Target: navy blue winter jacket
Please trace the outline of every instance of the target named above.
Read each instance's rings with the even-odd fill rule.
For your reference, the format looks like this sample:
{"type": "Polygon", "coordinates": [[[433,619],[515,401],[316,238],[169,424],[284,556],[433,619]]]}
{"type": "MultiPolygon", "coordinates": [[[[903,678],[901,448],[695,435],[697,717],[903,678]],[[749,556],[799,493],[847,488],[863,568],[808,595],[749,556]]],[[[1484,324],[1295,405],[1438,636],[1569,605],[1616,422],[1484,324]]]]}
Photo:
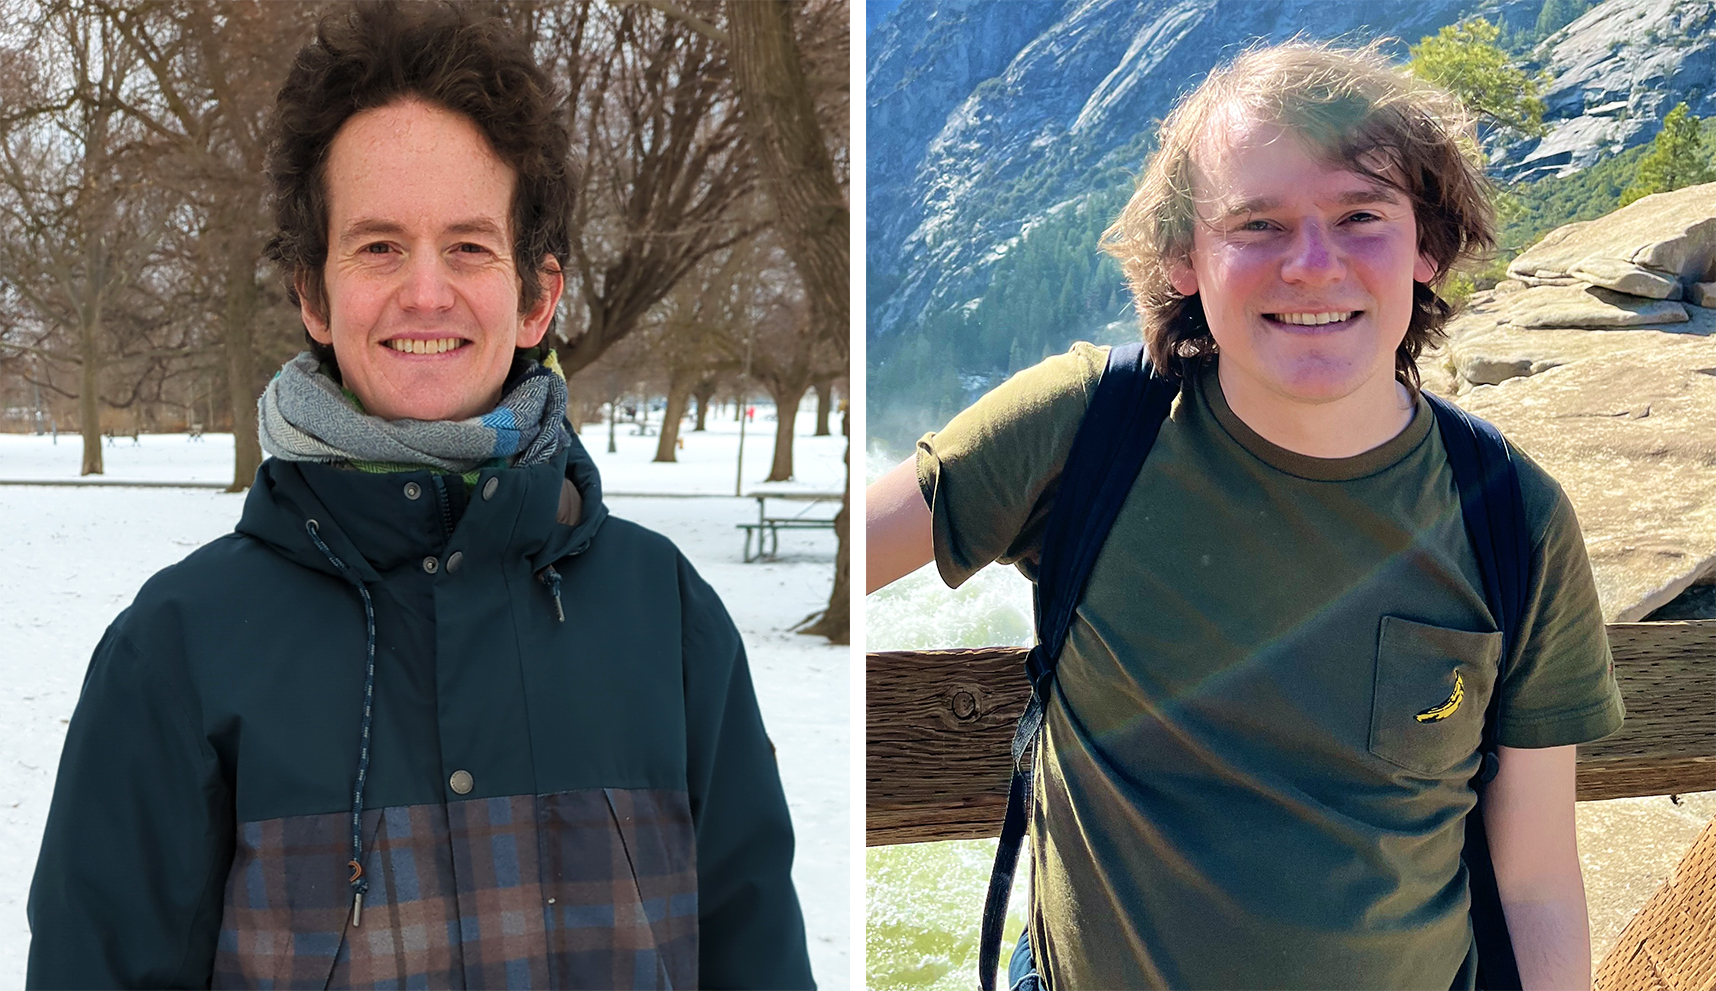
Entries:
{"type": "Polygon", "coordinates": [[[716,596],[666,538],[606,514],[594,465],[575,439],[568,458],[528,469],[484,470],[468,493],[458,476],[368,473],[270,459],[261,467],[237,529],[151,579],[98,645],[69,731],[30,899],[29,987],[383,986],[400,987],[809,987],[802,914],[789,877],[794,841],[771,747],[764,733],[739,636],[716,596]],[[555,521],[564,478],[583,496],[576,526],[555,521]]]}

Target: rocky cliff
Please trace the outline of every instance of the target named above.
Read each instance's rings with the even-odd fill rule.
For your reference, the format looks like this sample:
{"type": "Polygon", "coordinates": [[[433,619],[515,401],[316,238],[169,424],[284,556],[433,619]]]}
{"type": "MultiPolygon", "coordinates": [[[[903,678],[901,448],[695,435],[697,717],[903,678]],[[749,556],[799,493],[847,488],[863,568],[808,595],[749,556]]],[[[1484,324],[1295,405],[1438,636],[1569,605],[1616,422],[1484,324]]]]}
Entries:
{"type": "Polygon", "coordinates": [[[1534,20],[1541,0],[1382,0],[1370,3],[1290,2],[1220,2],[1208,0],[1035,0],[1026,2],[961,1],[902,4],[870,36],[867,90],[869,334],[874,341],[929,313],[962,305],[982,292],[994,264],[1025,227],[1059,205],[1090,192],[1092,183],[1121,184],[1141,168],[1152,130],[1174,100],[1219,62],[1255,40],[1397,37],[1411,41],[1476,12],[1522,24],[1534,20]]]}
{"type": "Polygon", "coordinates": [[[1581,521],[1607,622],[1635,622],[1674,600],[1696,582],[1716,578],[1716,182],[1644,198],[1601,219],[1559,228],[1510,264],[1509,280],[1471,298],[1464,313],[1449,324],[1447,343],[1420,359],[1425,387],[1454,396],[1464,406],[1491,421],[1562,483],[1581,521]]]}
{"type": "Polygon", "coordinates": [[[1696,117],[1716,115],[1716,0],[1606,0],[1545,40],[1533,55],[1550,79],[1544,94],[1548,132],[1543,138],[1497,146],[1494,164],[1508,179],[1527,179],[1549,174],[1566,174],[1589,166],[1608,155],[1653,140],[1666,113],[1683,100],[1696,117]]]}
{"type": "MultiPolygon", "coordinates": [[[[1475,14],[1522,29],[1535,23],[1543,0],[1380,0],[1376,2],[1219,2],[1215,0],[958,0],[903,4],[875,29],[868,47],[868,331],[876,357],[886,357],[893,332],[970,303],[984,292],[996,263],[1032,225],[1095,189],[1123,185],[1140,169],[1154,126],[1176,98],[1215,65],[1255,40],[1395,37],[1405,44],[1475,14]]],[[[1546,70],[1547,133],[1542,139],[1499,143],[1494,148],[1495,170],[1509,178],[1566,173],[1653,138],[1664,112],[1684,99],[1700,117],[1716,113],[1716,0],[1606,0],[1538,45],[1530,67],[1546,70]]]]}

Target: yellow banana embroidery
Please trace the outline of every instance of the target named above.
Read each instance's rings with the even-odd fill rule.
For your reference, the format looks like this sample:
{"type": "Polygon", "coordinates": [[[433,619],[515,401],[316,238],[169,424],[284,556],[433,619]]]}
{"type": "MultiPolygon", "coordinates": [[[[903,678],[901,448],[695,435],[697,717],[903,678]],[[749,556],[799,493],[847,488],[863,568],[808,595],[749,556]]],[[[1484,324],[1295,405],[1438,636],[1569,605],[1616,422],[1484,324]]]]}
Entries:
{"type": "Polygon", "coordinates": [[[1424,710],[1416,715],[1415,719],[1420,722],[1432,722],[1442,720],[1453,714],[1460,706],[1464,698],[1463,679],[1457,670],[1452,694],[1446,701],[1437,706],[1424,710]]]}

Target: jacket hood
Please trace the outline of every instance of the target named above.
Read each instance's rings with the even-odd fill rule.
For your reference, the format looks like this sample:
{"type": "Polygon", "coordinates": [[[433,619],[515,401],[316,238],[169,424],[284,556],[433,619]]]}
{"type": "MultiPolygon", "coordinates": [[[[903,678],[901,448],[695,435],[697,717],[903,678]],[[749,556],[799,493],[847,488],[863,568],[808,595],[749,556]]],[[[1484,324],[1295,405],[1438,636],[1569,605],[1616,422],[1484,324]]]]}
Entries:
{"type": "MultiPolygon", "coordinates": [[[[564,557],[581,553],[589,544],[608,517],[608,511],[603,498],[598,468],[576,433],[570,433],[570,444],[563,453],[565,459],[563,468],[557,469],[557,475],[571,482],[582,500],[581,514],[574,525],[555,523],[542,549],[532,556],[532,570],[538,570],[564,557]]],[[[558,487],[555,488],[555,500],[547,512],[552,521],[558,504],[558,487]]]]}
{"type": "MultiPolygon", "coordinates": [[[[424,495],[464,485],[459,476],[436,474],[428,470],[375,474],[331,464],[286,461],[270,457],[261,464],[235,531],[260,541],[293,563],[335,577],[345,578],[312,539],[306,525],[313,519],[320,538],[363,584],[381,580],[381,572],[436,552],[451,536],[452,524],[424,495]],[[414,486],[418,496],[401,496],[407,486],[414,486]]],[[[586,549],[607,519],[598,469],[575,433],[566,448],[548,463],[525,468],[483,469],[465,500],[490,503],[474,539],[496,552],[523,555],[533,572],[586,549]],[[555,520],[564,481],[570,481],[582,500],[581,514],[573,526],[555,520]],[[482,495],[491,478],[496,481],[490,500],[482,495]]]]}

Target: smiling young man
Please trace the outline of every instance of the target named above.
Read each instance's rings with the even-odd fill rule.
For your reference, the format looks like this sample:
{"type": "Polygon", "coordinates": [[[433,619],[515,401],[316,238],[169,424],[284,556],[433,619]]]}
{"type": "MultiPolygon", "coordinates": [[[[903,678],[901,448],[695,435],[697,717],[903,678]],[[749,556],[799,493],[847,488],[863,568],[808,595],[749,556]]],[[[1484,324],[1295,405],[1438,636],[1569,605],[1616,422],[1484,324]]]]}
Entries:
{"type": "MultiPolygon", "coordinates": [[[[1489,696],[1501,692],[1499,768],[1483,806],[1501,899],[1525,988],[1577,988],[1591,979],[1588,927],[1574,833],[1574,745],[1613,732],[1623,718],[1592,577],[1570,504],[1551,478],[1518,454],[1531,550],[1528,602],[1501,685],[1494,685],[1504,637],[1491,613],[1434,415],[1417,389],[1416,357],[1449,314],[1430,286],[1466,253],[1491,243],[1486,190],[1456,104],[1409,81],[1376,52],[1294,44],[1252,51],[1209,77],[1163,124],[1159,151],[1104,246],[1121,261],[1137,300],[1152,364],[1179,381],[1179,393],[1089,576],[1046,702],[1031,812],[1032,919],[1013,968],[1016,978],[1035,966],[1049,987],[1472,988],[1477,968],[1462,847],[1489,696]]],[[[918,453],[869,489],[869,587],[877,588],[933,559],[951,586],[993,561],[1016,564],[1034,581],[1061,470],[1105,364],[1105,350],[1084,344],[1018,374],[920,443],[918,453]]]]}
{"type": "Polygon", "coordinates": [[[370,4],[329,15],[299,57],[275,105],[270,169],[279,228],[269,253],[289,276],[313,349],[285,365],[259,404],[264,461],[236,530],[151,579],[98,645],[69,731],[30,901],[30,987],[810,987],[803,924],[790,877],[793,832],[738,635],[717,597],[666,539],[607,514],[594,464],[565,426],[566,384],[537,358],[562,291],[570,195],[566,109],[520,38],[473,6],[370,4]]]}

